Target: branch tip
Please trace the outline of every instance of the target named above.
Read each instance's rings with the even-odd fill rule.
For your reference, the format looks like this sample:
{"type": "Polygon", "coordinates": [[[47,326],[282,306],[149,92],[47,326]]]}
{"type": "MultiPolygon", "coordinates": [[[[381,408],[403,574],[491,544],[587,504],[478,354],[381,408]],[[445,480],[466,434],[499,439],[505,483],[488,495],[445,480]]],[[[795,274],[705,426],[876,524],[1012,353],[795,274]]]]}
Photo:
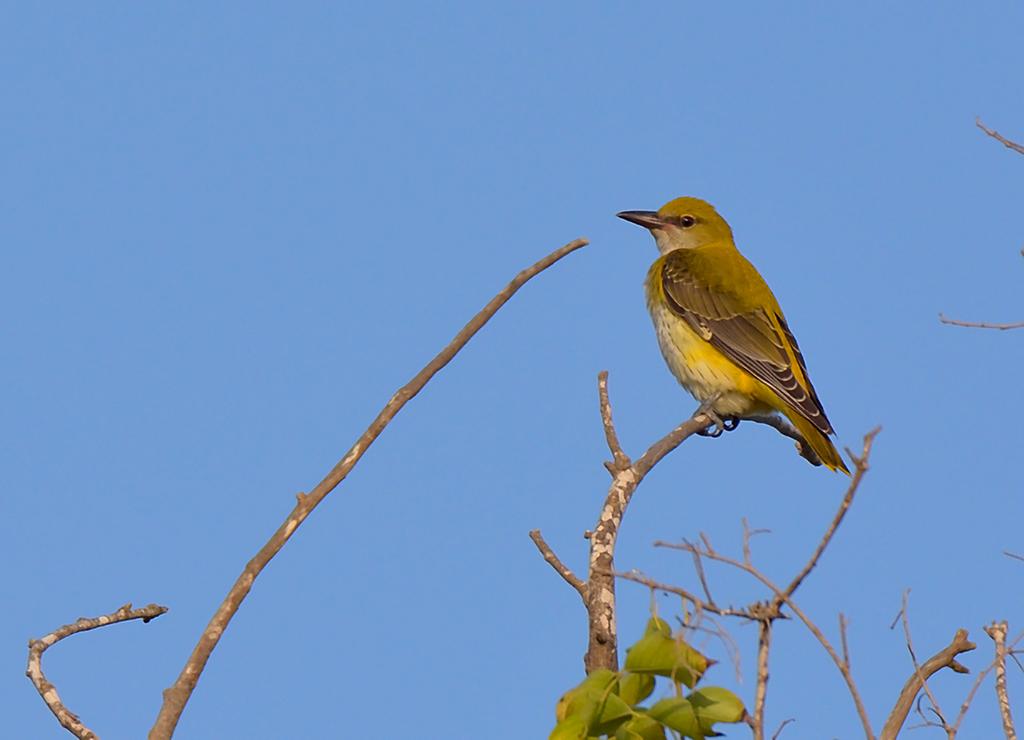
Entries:
{"type": "Polygon", "coordinates": [[[135,610],[130,602],[120,607],[112,613],[91,618],[79,617],[75,622],[62,626],[38,639],[30,639],[28,644],[29,652],[26,675],[32,682],[43,701],[63,727],[82,740],[97,740],[97,735],[82,723],[79,717],[65,706],[59,696],[55,686],[47,679],[43,671],[41,661],[43,652],[58,642],[74,634],[99,628],[118,623],[137,619],[146,623],[167,612],[168,608],[153,603],[135,610]]]}
{"type": "Polygon", "coordinates": [[[164,700],[149,735],[149,740],[169,740],[173,734],[183,711],[216,645],[250,591],[255,580],[322,500],[343,481],[391,421],[462,349],[527,282],[571,253],[587,245],[588,239],[580,238],[568,243],[522,270],[461,328],[447,345],[388,400],[377,415],[348,451],[308,494],[297,498],[295,507],[270,538],[248,562],[210,620],[174,683],[164,694],[164,700]]]}

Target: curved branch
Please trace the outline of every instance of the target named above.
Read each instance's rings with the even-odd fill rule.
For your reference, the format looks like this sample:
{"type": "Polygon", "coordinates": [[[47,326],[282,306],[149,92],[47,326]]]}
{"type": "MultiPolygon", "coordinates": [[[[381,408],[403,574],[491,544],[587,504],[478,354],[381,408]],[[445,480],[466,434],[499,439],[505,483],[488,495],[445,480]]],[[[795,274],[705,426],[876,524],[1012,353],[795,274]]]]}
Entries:
{"type": "MultiPolygon", "coordinates": [[[[800,572],[793,579],[784,591],[786,596],[792,596],[806,578],[815,567],[837,531],[850,507],[863,478],[869,468],[869,458],[874,439],[881,431],[880,425],[867,433],[864,438],[862,452],[860,458],[850,453],[851,458],[855,465],[855,471],[842,501],[831,523],[808,562],[800,572]]],[[[774,602],[781,605],[782,599],[776,595],[774,602]]]]}
{"type": "Polygon", "coordinates": [[[948,325],[971,328],[977,328],[998,330],[1002,331],[1015,329],[1024,328],[1024,322],[999,323],[966,321],[948,318],[943,313],[939,313],[939,319],[941,323],[948,325]]]}
{"type": "Polygon", "coordinates": [[[1020,154],[1024,154],[1024,146],[1006,138],[993,129],[988,129],[978,116],[976,119],[976,126],[982,130],[986,134],[1002,144],[1006,147],[1020,154]]]}
{"type": "Polygon", "coordinates": [[[905,684],[895,705],[886,722],[878,740],[895,740],[911,709],[918,693],[926,684],[927,679],[943,668],[948,667],[957,672],[967,672],[967,670],[955,660],[958,655],[975,649],[975,644],[969,641],[967,631],[960,628],[949,645],[920,666],[915,666],[915,670],[905,684]]]}
{"type": "Polygon", "coordinates": [[[421,391],[434,375],[447,365],[469,341],[526,282],[564,257],[588,244],[587,239],[577,239],[556,250],[533,265],[523,270],[459,331],[449,344],[444,348],[387,402],[374,420],[346,454],[310,493],[298,495],[295,507],[269,540],[247,564],[208,624],[174,684],[164,691],[164,701],[149,736],[150,740],[164,740],[170,738],[212,652],[230,621],[251,589],[256,578],[321,501],[344,480],[366,451],[400,410],[421,391]]]}
{"type": "Polygon", "coordinates": [[[41,638],[29,641],[29,654],[26,673],[47,706],[55,716],[60,724],[79,739],[86,740],[98,740],[98,736],[81,722],[79,718],[63,704],[54,685],[46,679],[42,669],[41,660],[43,652],[61,640],[74,634],[130,620],[140,619],[145,623],[167,612],[167,607],[152,604],[135,610],[129,602],[112,613],[93,618],[80,618],[74,623],[62,626],[41,638]]]}

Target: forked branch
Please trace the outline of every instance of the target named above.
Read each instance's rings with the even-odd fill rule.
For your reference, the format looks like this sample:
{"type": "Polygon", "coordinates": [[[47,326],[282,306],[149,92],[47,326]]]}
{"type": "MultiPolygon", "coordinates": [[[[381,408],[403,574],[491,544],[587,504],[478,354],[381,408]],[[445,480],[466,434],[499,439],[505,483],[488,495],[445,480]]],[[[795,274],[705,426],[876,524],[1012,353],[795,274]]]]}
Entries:
{"type": "MultiPolygon", "coordinates": [[[[733,558],[717,552],[706,535],[702,534],[699,543],[685,542],[681,544],[658,541],[654,545],[690,552],[698,566],[702,558],[727,564],[750,574],[770,590],[772,595],[767,603],[756,603],[742,609],[729,609],[727,614],[759,621],[758,671],[753,712],[749,719],[756,740],[760,740],[765,737],[764,714],[769,673],[769,655],[773,621],[784,617],[782,607],[786,606],[803,623],[819,642],[836,665],[848,687],[866,736],[870,740],[874,737],[869,718],[852,673],[847,643],[845,618],[840,618],[841,653],[835,648],[822,631],[793,600],[793,595],[818,563],[845,517],[869,467],[869,460],[873,442],[881,428],[877,428],[865,435],[860,457],[847,450],[855,466],[854,474],[835,515],[808,561],[785,588],[778,586],[752,563],[750,539],[759,530],[751,530],[744,519],[743,554],[742,559],[733,558]]],[[[682,595],[700,608],[720,614],[726,613],[709,600],[705,603],[686,591],[682,595]]],[[[709,590],[702,576],[705,593],[709,590]]],[[[681,591],[669,587],[670,592],[677,593],[681,591]]],[[[642,580],[634,576],[627,576],[631,580],[642,580]]]]}
{"type": "Polygon", "coordinates": [[[612,478],[598,521],[593,531],[587,534],[590,544],[588,575],[585,582],[575,576],[559,559],[543,539],[538,529],[529,534],[545,559],[564,580],[581,594],[588,614],[588,649],[584,659],[586,672],[603,668],[618,670],[614,553],[620,526],[630,501],[640,483],[655,465],[690,436],[709,425],[711,420],[699,411],[656,442],[635,462],[621,448],[614,424],[607,386],[608,372],[602,371],[598,377],[599,407],[605,438],[613,459],[605,464],[612,478]]]}

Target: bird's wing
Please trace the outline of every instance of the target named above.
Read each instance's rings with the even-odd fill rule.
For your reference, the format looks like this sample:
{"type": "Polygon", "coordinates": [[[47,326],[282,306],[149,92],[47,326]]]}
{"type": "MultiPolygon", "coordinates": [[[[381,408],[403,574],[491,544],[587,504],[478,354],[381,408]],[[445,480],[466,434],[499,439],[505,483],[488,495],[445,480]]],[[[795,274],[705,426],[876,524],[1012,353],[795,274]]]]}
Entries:
{"type": "Polygon", "coordinates": [[[665,296],[671,309],[688,323],[693,330],[737,365],[765,384],[798,413],[825,434],[831,434],[833,430],[808,376],[803,356],[781,313],[770,306],[752,306],[727,288],[712,288],[694,276],[684,250],[670,253],[664,260],[662,275],[665,296]]]}

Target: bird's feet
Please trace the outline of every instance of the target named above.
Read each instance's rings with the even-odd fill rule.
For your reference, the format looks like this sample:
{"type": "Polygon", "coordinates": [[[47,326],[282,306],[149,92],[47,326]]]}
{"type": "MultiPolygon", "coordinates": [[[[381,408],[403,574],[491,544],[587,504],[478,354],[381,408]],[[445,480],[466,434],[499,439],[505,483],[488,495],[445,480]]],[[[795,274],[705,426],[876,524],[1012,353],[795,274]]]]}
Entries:
{"type": "Polygon", "coordinates": [[[719,416],[710,406],[710,404],[700,406],[698,413],[704,415],[710,420],[711,424],[707,427],[698,431],[697,435],[712,438],[716,438],[721,436],[723,432],[736,430],[740,422],[739,418],[735,416],[719,416]]]}

